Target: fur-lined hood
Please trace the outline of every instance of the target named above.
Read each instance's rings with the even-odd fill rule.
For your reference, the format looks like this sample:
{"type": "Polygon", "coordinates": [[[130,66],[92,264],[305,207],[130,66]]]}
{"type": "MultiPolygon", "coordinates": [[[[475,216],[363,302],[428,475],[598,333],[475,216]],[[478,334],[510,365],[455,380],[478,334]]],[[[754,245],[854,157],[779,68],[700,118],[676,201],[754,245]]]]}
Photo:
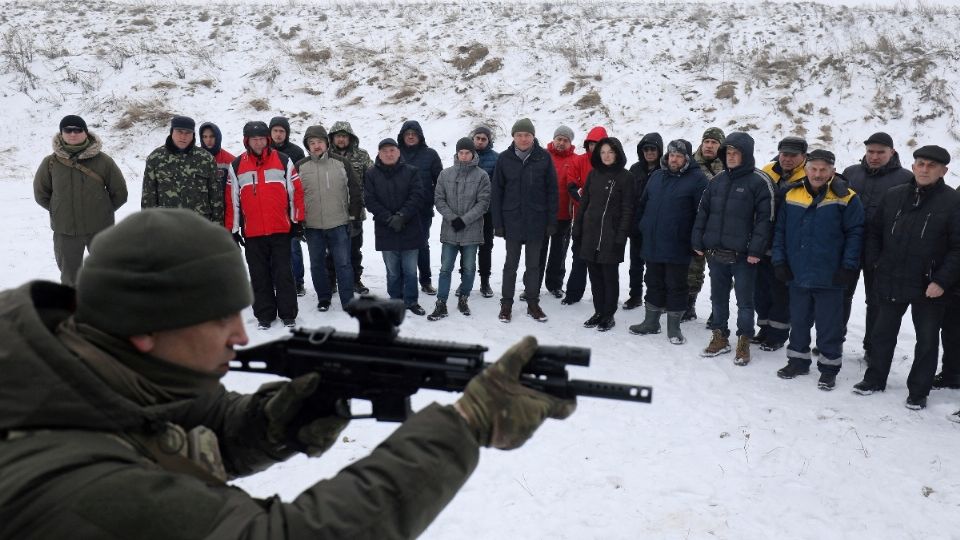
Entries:
{"type": "MultiPolygon", "coordinates": [[[[92,132],[88,132],[88,138],[91,144],[78,155],[76,159],[80,160],[89,159],[94,157],[102,151],[102,140],[92,132]]],[[[57,156],[67,159],[71,158],[70,154],[63,148],[64,143],[59,133],[54,135],[52,143],[53,153],[57,156]]]]}

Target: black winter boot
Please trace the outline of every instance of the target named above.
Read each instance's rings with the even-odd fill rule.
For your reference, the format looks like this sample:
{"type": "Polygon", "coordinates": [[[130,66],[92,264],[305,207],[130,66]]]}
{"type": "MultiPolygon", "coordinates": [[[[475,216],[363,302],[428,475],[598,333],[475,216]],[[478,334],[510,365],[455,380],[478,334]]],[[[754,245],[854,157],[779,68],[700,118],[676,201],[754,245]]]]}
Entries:
{"type": "Polygon", "coordinates": [[[447,317],[448,313],[446,303],[440,300],[437,300],[434,310],[431,314],[427,316],[427,320],[432,321],[436,321],[442,318],[447,317]]]}
{"type": "Polygon", "coordinates": [[[697,319],[696,306],[695,306],[698,293],[694,293],[689,295],[688,296],[687,309],[683,313],[681,317],[680,322],[685,322],[697,319]]]}

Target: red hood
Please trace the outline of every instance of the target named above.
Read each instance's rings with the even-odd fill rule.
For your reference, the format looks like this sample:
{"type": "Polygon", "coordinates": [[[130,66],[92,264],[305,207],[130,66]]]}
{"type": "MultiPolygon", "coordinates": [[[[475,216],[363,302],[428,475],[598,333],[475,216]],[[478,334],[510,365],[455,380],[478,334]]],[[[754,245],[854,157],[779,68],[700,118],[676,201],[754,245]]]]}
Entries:
{"type": "Polygon", "coordinates": [[[608,137],[607,132],[604,127],[600,126],[596,126],[589,131],[585,139],[584,138],[584,143],[591,141],[598,142],[603,139],[608,137]]]}

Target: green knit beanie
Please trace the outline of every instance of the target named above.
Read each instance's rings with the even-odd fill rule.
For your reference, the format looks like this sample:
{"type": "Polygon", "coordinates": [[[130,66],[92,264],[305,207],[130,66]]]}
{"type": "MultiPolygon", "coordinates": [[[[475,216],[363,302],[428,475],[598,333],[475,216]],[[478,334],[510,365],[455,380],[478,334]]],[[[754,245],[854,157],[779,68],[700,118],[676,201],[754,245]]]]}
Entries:
{"type": "Polygon", "coordinates": [[[149,209],[134,214],[96,235],[78,276],[76,320],[117,336],[129,336],[185,327],[221,318],[240,311],[252,303],[252,293],[242,255],[226,229],[203,218],[193,211],[182,209],[149,209]]]}
{"type": "Polygon", "coordinates": [[[521,118],[514,123],[511,130],[511,136],[519,132],[525,132],[530,134],[535,135],[535,130],[534,126],[532,122],[529,118],[521,118]]]}
{"type": "Polygon", "coordinates": [[[710,139],[715,140],[721,144],[723,144],[725,140],[725,135],[722,129],[718,127],[711,127],[706,129],[702,137],[702,140],[710,139]]]}

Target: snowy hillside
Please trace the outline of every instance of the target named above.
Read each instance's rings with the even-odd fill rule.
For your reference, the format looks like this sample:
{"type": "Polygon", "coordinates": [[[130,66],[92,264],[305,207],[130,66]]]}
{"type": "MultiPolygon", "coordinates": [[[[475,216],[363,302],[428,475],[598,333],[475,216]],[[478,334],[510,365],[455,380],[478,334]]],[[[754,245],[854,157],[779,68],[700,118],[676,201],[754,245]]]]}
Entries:
{"type": "MultiPolygon", "coordinates": [[[[220,124],[228,151],[239,152],[243,123],[289,115],[298,145],[308,124],[349,120],[369,151],[384,137],[395,137],[404,119],[421,121],[428,141],[450,165],[455,141],[480,121],[496,127],[498,151],[508,144],[510,125],[521,116],[532,117],[543,145],[561,122],[574,128],[578,146],[589,127],[601,125],[623,140],[632,160],[639,137],[650,130],[695,142],[707,126],[752,132],[759,162],[773,155],[782,135],[804,134],[813,146],[835,150],[841,169],[861,158],[864,138],[878,129],[890,132],[903,157],[919,144],[941,144],[960,162],[960,48],[960,8],[928,4],[852,7],[805,3],[694,4],[690,3],[354,3],[334,5],[293,1],[274,4],[129,3],[6,1],[0,15],[0,109],[8,134],[0,147],[0,287],[8,288],[32,278],[58,279],[46,213],[33,202],[31,181],[63,114],[81,114],[126,174],[131,196],[120,216],[138,210],[144,158],[165,138],[170,115],[180,113],[220,124]]],[[[473,318],[455,315],[436,323],[408,316],[401,335],[486,344],[492,360],[522,334],[535,334],[543,343],[583,345],[594,349],[591,369],[576,369],[576,377],[647,384],[655,388],[652,406],[584,399],[569,421],[548,423],[525,447],[513,452],[484,451],[477,472],[424,536],[433,539],[821,538],[960,539],[960,427],[943,418],[960,407],[960,391],[935,390],[923,412],[903,408],[914,337],[906,318],[886,393],[861,398],[848,391],[862,376],[863,297],[858,295],[836,392],[817,391],[815,375],[784,382],[774,375],[786,353],[753,351],[754,361],[745,368],[732,365],[732,354],[706,360],[697,354],[710,338],[702,320],[683,325],[690,343],[672,347],[664,335],[640,337],[626,331],[642,314],[618,311],[616,328],[605,335],[579,326],[592,312],[588,293],[583,302],[570,307],[545,297],[546,325],[521,316],[508,326],[496,321],[497,299],[472,298],[473,318]]],[[[367,453],[396,426],[357,420],[325,458],[297,459],[237,483],[258,497],[279,493],[286,499],[367,453]]],[[[315,312],[316,296],[309,293],[300,303],[300,324],[354,330],[354,323],[336,306],[326,315],[315,312]]],[[[383,267],[367,221],[364,282],[377,294],[386,294],[383,267]]],[[[253,391],[263,379],[234,373],[224,380],[231,389],[253,391]]],[[[252,312],[246,314],[254,343],[282,335],[281,328],[257,333],[252,312]]],[[[415,397],[415,407],[454,400],[454,395],[427,393],[415,397]]],[[[494,249],[494,290],[499,289],[503,247],[494,249]]],[[[710,312],[707,289],[697,304],[700,314],[710,312]]],[[[621,265],[621,290],[626,290],[627,265],[621,265]]]]}

